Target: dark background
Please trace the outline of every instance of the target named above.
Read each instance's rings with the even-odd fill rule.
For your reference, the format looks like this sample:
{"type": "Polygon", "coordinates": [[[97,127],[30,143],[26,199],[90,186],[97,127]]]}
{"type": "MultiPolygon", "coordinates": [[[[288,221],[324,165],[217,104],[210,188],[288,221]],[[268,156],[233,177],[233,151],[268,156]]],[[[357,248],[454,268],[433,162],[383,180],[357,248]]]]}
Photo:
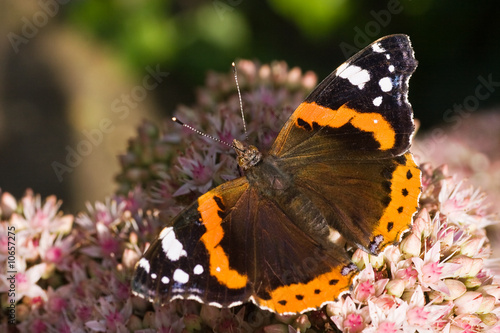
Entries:
{"type": "MultiPolygon", "coordinates": [[[[160,121],[172,113],[179,104],[194,104],[195,88],[203,84],[207,70],[228,71],[233,60],[243,58],[261,61],[285,60],[289,65],[315,71],[321,80],[354,52],[380,37],[394,33],[407,33],[411,38],[419,65],[410,83],[410,99],[423,132],[442,123],[453,123],[454,106],[473,101],[482,77],[500,83],[500,24],[500,1],[409,0],[379,1],[315,0],[311,1],[283,0],[256,1],[250,0],[185,1],[149,0],[61,0],[31,1],[2,0],[0,4],[0,156],[0,188],[20,197],[28,187],[43,196],[55,194],[65,202],[63,209],[79,210],[86,200],[102,200],[114,190],[113,177],[118,171],[117,155],[126,149],[127,140],[143,117],[160,121]],[[103,136],[92,152],[60,180],[54,171],[53,161],[64,163],[68,146],[74,148],[85,138],[82,131],[98,128],[101,120],[107,117],[113,101],[142,82],[148,67],[158,67],[170,74],[133,110],[134,114],[122,121],[112,117],[116,130],[103,136]]],[[[495,109],[500,99],[494,85],[489,95],[463,111],[468,114],[495,109]]]]}

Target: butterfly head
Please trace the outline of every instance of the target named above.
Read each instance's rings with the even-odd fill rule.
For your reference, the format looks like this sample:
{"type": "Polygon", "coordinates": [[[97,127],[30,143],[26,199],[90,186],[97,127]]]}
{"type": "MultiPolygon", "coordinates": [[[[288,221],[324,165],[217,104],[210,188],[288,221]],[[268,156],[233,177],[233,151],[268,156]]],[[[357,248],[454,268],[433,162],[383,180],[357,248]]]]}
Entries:
{"type": "Polygon", "coordinates": [[[256,147],[252,145],[248,145],[242,142],[235,139],[233,142],[233,146],[237,154],[237,161],[239,166],[245,171],[249,169],[254,166],[260,162],[262,158],[262,154],[256,147]]]}

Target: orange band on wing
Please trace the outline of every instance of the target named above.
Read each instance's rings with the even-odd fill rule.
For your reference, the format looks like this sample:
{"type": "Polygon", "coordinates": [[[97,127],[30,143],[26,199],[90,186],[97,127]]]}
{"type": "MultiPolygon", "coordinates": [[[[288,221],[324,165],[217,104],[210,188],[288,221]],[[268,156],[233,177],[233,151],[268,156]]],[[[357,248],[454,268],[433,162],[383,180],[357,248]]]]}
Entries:
{"type": "Polygon", "coordinates": [[[221,225],[222,220],[219,214],[220,208],[215,200],[216,196],[222,203],[222,198],[217,196],[212,190],[198,198],[198,210],[201,216],[203,224],[206,228],[206,232],[201,238],[209,254],[210,268],[210,274],[216,277],[219,282],[231,289],[237,289],[244,288],[248,281],[247,276],[239,274],[236,270],[229,268],[229,259],[223,248],[219,244],[224,235],[224,231],[221,225]]]}
{"type": "Polygon", "coordinates": [[[379,224],[372,235],[383,235],[383,241],[379,248],[381,250],[392,241],[399,241],[402,232],[409,229],[413,215],[416,211],[418,207],[418,202],[421,191],[421,172],[414,161],[411,153],[406,153],[404,156],[406,160],[405,164],[399,164],[396,168],[392,175],[390,193],[391,200],[379,221],[379,224]]]}
{"type": "Polygon", "coordinates": [[[344,276],[341,272],[342,267],[336,267],[331,272],[325,273],[306,283],[298,283],[280,287],[270,292],[271,298],[266,300],[259,298],[255,299],[259,306],[263,306],[281,314],[286,313],[297,313],[309,309],[315,309],[320,307],[326,303],[335,301],[341,292],[348,290],[355,272],[351,272],[344,276]]]}
{"type": "Polygon", "coordinates": [[[387,150],[393,148],[396,141],[394,128],[391,125],[381,114],[376,112],[370,113],[364,113],[358,112],[343,105],[339,109],[335,110],[325,107],[319,105],[314,102],[302,102],[293,115],[296,125],[299,126],[298,121],[299,118],[313,127],[313,122],[321,126],[326,126],[334,128],[338,128],[348,123],[362,131],[373,133],[374,138],[380,145],[380,150],[387,150]]]}

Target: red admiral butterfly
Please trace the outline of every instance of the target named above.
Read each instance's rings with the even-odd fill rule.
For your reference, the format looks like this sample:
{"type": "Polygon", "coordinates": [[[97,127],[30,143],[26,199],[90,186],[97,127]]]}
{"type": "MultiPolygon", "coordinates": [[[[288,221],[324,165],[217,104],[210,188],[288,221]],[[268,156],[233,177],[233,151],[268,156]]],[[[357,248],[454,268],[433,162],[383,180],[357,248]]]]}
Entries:
{"type": "Polygon", "coordinates": [[[137,264],[132,284],[134,294],[161,303],[177,299],[190,299],[220,307],[230,307],[251,301],[264,309],[280,313],[295,313],[317,308],[334,300],[343,292],[347,291],[356,272],[345,250],[345,244],[353,244],[371,254],[377,254],[387,245],[397,242],[403,232],[409,228],[421,192],[420,172],[408,150],[414,129],[412,109],[407,100],[408,82],[417,65],[409,39],[406,35],[391,35],[378,40],[359,52],[339,67],[317,86],[286,122],[268,153],[263,156],[257,148],[235,140],[234,144],[244,176],[223,184],[201,196],[165,227],[137,264]]]}

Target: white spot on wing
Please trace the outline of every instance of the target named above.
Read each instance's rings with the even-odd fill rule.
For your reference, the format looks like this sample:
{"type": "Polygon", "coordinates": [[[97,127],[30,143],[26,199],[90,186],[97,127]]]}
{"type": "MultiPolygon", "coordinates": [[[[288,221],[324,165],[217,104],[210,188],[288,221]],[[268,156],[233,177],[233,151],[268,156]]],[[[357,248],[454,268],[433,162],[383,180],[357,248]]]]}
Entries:
{"type": "Polygon", "coordinates": [[[168,234],[172,231],[173,227],[167,227],[163,229],[162,230],[159,235],[159,238],[162,239],[168,234]]]}
{"type": "Polygon", "coordinates": [[[189,276],[187,273],[180,269],[176,269],[174,272],[173,277],[174,281],[184,284],[188,282],[189,280],[189,276]]]}
{"type": "Polygon", "coordinates": [[[153,273],[150,274],[152,275],[150,275],[152,279],[156,279],[157,278],[157,274],[153,273]]]}
{"type": "Polygon", "coordinates": [[[346,62],[345,62],[337,68],[336,72],[336,76],[340,76],[338,75],[343,72],[347,67],[349,64],[346,62]]]}
{"type": "Polygon", "coordinates": [[[216,271],[219,272],[221,271],[221,268],[220,267],[216,267],[216,271]]]}
{"type": "Polygon", "coordinates": [[[167,284],[171,281],[170,280],[167,276],[163,276],[161,279],[161,281],[163,284],[167,284]]]}
{"type": "Polygon", "coordinates": [[[182,256],[187,256],[187,254],[183,247],[182,243],[177,240],[175,233],[171,227],[162,230],[160,234],[160,239],[162,239],[162,248],[165,254],[169,260],[173,261],[177,261],[182,256]]]}
{"type": "Polygon", "coordinates": [[[394,72],[395,68],[394,65],[390,65],[388,68],[390,72],[394,72]]]}
{"type": "Polygon", "coordinates": [[[193,272],[195,275],[199,275],[203,273],[204,271],[203,267],[199,264],[198,264],[194,267],[193,272]]]}
{"type": "Polygon", "coordinates": [[[383,97],[382,99],[382,96],[379,96],[375,98],[374,97],[373,102],[374,106],[378,106],[377,107],[381,105],[383,97]]]}
{"type": "Polygon", "coordinates": [[[368,71],[354,65],[350,65],[352,66],[348,66],[341,72],[340,72],[338,76],[342,77],[340,78],[348,79],[350,83],[358,87],[359,89],[363,89],[366,82],[370,81],[370,75],[368,71]]]}
{"type": "Polygon", "coordinates": [[[150,265],[148,260],[144,258],[141,258],[139,261],[138,265],[146,271],[146,273],[149,273],[150,271],[150,265]]]}
{"type": "Polygon", "coordinates": [[[390,54],[387,54],[385,55],[387,59],[390,59],[391,58],[390,54]]]}
{"type": "Polygon", "coordinates": [[[376,43],[372,45],[372,48],[374,52],[381,53],[387,51],[378,43],[376,43]]]}
{"type": "Polygon", "coordinates": [[[387,92],[392,90],[392,81],[389,77],[385,77],[379,80],[379,85],[382,91],[387,92]]]}

